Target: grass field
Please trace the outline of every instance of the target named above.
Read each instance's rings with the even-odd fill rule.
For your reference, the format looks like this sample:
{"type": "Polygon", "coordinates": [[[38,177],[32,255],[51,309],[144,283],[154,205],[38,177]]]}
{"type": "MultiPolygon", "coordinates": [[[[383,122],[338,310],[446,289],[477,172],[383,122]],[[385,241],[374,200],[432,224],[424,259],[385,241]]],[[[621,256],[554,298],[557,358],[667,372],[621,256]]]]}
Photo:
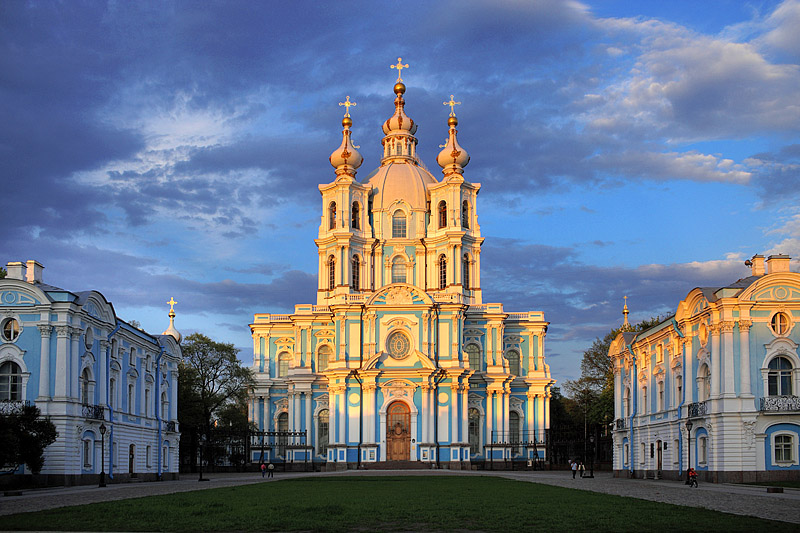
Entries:
{"type": "Polygon", "coordinates": [[[749,531],[797,531],[797,525],[767,521],[710,511],[492,477],[394,477],[310,478],[148,497],[0,517],[0,529],[108,531],[269,531],[303,530],[312,531],[419,531],[442,530],[478,531],[749,531]]]}

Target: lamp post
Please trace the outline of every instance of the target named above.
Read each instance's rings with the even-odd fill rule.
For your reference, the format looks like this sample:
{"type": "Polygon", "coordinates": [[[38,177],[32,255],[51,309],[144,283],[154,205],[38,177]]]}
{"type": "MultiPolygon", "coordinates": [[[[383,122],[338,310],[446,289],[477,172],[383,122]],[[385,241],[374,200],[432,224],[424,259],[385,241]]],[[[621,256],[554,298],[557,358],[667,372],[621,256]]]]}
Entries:
{"type": "Polygon", "coordinates": [[[203,477],[203,449],[206,439],[205,433],[200,435],[199,444],[199,449],[200,453],[199,460],[199,477],[198,481],[202,482],[203,481],[208,481],[208,479],[203,477]]]}
{"type": "Polygon", "coordinates": [[[104,448],[104,436],[106,432],[106,427],[102,422],[99,429],[101,436],[101,471],[100,476],[99,487],[106,487],[105,479],[104,464],[105,459],[104,448]]]}
{"type": "Polygon", "coordinates": [[[691,420],[687,420],[685,425],[687,430],[687,438],[688,442],[687,446],[688,456],[688,464],[686,469],[686,473],[687,477],[685,484],[689,486],[690,482],[689,470],[691,467],[691,431],[693,424],[691,420]]]}
{"type": "Polygon", "coordinates": [[[590,446],[591,450],[590,469],[590,475],[583,477],[594,478],[593,471],[593,465],[595,454],[595,435],[591,434],[589,437],[590,446]]]}

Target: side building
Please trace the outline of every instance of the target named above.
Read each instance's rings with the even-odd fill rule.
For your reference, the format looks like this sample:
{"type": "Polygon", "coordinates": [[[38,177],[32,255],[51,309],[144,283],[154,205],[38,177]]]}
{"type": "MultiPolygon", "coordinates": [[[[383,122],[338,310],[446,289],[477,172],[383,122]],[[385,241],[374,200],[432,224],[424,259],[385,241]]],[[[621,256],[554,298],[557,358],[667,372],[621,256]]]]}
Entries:
{"type": "Polygon", "coordinates": [[[691,465],[703,480],[717,482],[800,480],[798,457],[800,441],[800,358],[797,351],[800,335],[800,274],[789,271],[790,257],[782,255],[755,256],[747,262],[752,274],[725,287],[695,288],[680,302],[675,315],[641,333],[622,331],[612,343],[608,354],[613,362],[615,385],[614,467],[617,476],[680,478],[691,465]]]}
{"type": "Polygon", "coordinates": [[[0,483],[7,485],[35,484],[66,485],[98,483],[101,470],[109,483],[132,479],[176,479],[178,474],[177,375],[181,354],[180,335],[174,328],[174,311],[170,310],[170,328],[161,335],[149,335],[118,318],[111,303],[98,291],[73,292],[43,283],[43,265],[32,261],[7,263],[7,277],[0,280],[0,412],[9,413],[27,403],[34,403],[58,430],[58,439],[45,450],[45,463],[40,474],[31,479],[29,470],[23,465],[10,475],[0,477],[0,483]]]}
{"type": "Polygon", "coordinates": [[[297,305],[293,314],[256,314],[252,325],[256,386],[251,395],[250,418],[261,430],[281,434],[267,436],[263,457],[257,441],[251,459],[295,463],[311,463],[328,468],[353,468],[372,463],[403,461],[462,468],[485,461],[500,469],[514,461],[544,460],[551,378],[544,356],[544,339],[548,324],[540,311],[508,313],[500,303],[482,303],[480,252],[482,240],[476,207],[480,185],[466,181],[462,173],[470,158],[457,141],[452,97],[448,139],[437,160],[444,172],[441,181],[433,176],[416,156],[416,123],[404,113],[406,87],[399,79],[395,86],[394,113],[383,125],[380,166],[358,182],[354,176],[363,159],[351,141],[351,115],[344,114],[342,145],[329,157],[337,178],[331,183],[320,185],[322,215],[317,244],[319,263],[317,304],[297,305]]]}

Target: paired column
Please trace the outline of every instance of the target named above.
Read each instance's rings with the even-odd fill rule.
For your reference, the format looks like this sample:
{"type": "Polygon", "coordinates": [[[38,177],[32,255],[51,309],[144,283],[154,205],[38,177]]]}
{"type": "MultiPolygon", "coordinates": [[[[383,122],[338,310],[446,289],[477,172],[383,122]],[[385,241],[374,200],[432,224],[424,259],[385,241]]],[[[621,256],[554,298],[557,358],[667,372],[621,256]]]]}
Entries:
{"type": "Polygon", "coordinates": [[[495,440],[492,438],[493,424],[493,411],[494,391],[487,390],[486,417],[486,427],[487,441],[492,444],[495,440]]]}
{"type": "Polygon", "coordinates": [[[40,362],[39,383],[38,398],[43,399],[49,399],[50,395],[49,381],[50,379],[50,340],[52,328],[49,324],[42,324],[38,326],[41,338],[40,353],[40,362]]]}
{"type": "Polygon", "coordinates": [[[722,392],[724,397],[735,397],[735,382],[734,361],[733,338],[733,330],[734,322],[730,321],[720,323],[720,327],[722,334],[722,354],[724,362],[724,375],[723,382],[724,388],[722,392]]]}
{"type": "Polygon", "coordinates": [[[428,422],[428,418],[430,414],[430,391],[431,387],[427,384],[423,384],[421,388],[421,400],[422,404],[421,419],[421,440],[424,444],[430,442],[430,438],[428,422]]]}
{"type": "Polygon", "coordinates": [[[711,334],[711,398],[719,398],[721,387],[721,368],[720,345],[720,326],[717,324],[713,324],[709,327],[711,334]]]}
{"type": "Polygon", "coordinates": [[[56,368],[55,390],[54,395],[54,399],[66,399],[66,392],[67,380],[69,379],[67,370],[68,350],[68,339],[70,335],[71,326],[56,326],[57,339],[56,368]]]}
{"type": "Polygon", "coordinates": [[[451,444],[460,441],[459,436],[460,435],[459,426],[459,383],[450,383],[451,399],[451,403],[450,407],[451,417],[451,423],[450,440],[451,444]]]}
{"type": "Polygon", "coordinates": [[[752,324],[751,320],[740,320],[738,324],[739,328],[740,346],[740,392],[741,396],[751,396],[750,367],[749,334],[749,330],[752,324]]]}
{"type": "MultiPolygon", "coordinates": [[[[79,339],[81,332],[79,328],[73,327],[71,331],[71,349],[72,357],[69,357],[67,365],[68,368],[67,385],[66,393],[70,398],[79,397],[80,393],[78,386],[80,368],[79,345],[79,339]]],[[[106,348],[110,345],[107,340],[100,341],[102,356],[105,356],[106,348]]],[[[100,356],[95,359],[99,360],[100,356]]]]}

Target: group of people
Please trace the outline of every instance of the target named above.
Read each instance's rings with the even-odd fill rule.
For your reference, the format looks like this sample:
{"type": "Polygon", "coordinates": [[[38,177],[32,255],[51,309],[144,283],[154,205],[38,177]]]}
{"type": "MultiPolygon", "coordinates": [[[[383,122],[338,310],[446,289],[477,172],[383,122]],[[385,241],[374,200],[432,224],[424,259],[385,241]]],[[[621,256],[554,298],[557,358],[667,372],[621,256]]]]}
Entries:
{"type": "Polygon", "coordinates": [[[267,477],[271,478],[273,477],[274,469],[274,465],[270,462],[267,466],[266,464],[262,462],[260,466],[261,473],[263,479],[267,473],[268,475],[267,477]]]}
{"type": "Polygon", "coordinates": [[[582,462],[579,462],[570,460],[570,468],[572,472],[572,478],[575,479],[578,472],[583,479],[585,471],[585,467],[582,462]]]}

